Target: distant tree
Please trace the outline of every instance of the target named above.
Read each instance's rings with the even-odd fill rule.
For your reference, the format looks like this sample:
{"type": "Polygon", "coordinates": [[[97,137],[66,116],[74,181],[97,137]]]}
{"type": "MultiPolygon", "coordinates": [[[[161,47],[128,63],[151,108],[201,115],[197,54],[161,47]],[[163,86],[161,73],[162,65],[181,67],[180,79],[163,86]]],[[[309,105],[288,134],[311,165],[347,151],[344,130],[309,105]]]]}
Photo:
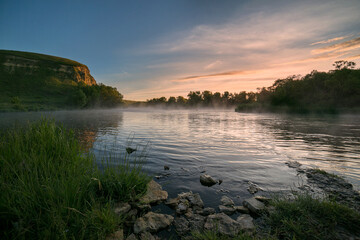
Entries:
{"type": "Polygon", "coordinates": [[[203,91],[201,96],[203,101],[204,106],[210,106],[212,102],[212,97],[213,95],[211,91],[210,91],[207,90],[203,91]]]}
{"type": "Polygon", "coordinates": [[[202,97],[200,91],[190,91],[188,95],[188,104],[191,106],[193,106],[201,104],[202,100],[202,97]]]}
{"type": "Polygon", "coordinates": [[[176,103],[181,106],[185,106],[186,102],[187,104],[187,99],[182,96],[178,96],[176,100],[176,103]]]}
{"type": "Polygon", "coordinates": [[[347,61],[341,60],[340,61],[336,61],[333,65],[334,66],[336,70],[347,69],[354,69],[356,65],[356,63],[351,61],[347,61]]]}
{"type": "Polygon", "coordinates": [[[172,96],[170,97],[169,98],[167,102],[168,105],[175,105],[176,103],[176,98],[172,96]]]}

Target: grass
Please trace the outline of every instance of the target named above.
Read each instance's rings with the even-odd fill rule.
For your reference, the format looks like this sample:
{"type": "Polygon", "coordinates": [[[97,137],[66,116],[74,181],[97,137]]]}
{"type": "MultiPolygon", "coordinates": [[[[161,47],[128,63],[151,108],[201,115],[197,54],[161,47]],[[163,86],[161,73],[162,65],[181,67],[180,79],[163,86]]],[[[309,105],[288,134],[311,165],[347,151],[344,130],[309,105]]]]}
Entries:
{"type": "Polygon", "coordinates": [[[296,196],[296,199],[292,201],[288,200],[275,200],[271,203],[275,206],[275,211],[268,216],[266,220],[266,224],[269,228],[270,234],[279,239],[346,239],[350,236],[360,236],[360,213],[343,205],[331,201],[315,199],[309,195],[304,194],[296,196]]]}
{"type": "Polygon", "coordinates": [[[323,170],[316,168],[315,168],[311,170],[313,173],[317,173],[327,176],[334,178],[342,179],[344,178],[335,174],[329,173],[323,170]]]}
{"type": "Polygon", "coordinates": [[[224,235],[219,234],[217,231],[213,230],[214,231],[195,232],[194,231],[191,235],[193,240],[253,240],[257,239],[257,238],[246,233],[239,233],[237,236],[231,237],[224,235]]]}
{"type": "Polygon", "coordinates": [[[96,164],[94,157],[90,154],[82,152],[79,145],[72,132],[56,125],[53,121],[43,119],[24,128],[10,130],[0,136],[0,239],[104,239],[106,235],[116,230],[118,226],[122,224],[123,218],[114,214],[112,210],[113,204],[117,201],[124,201],[135,200],[145,192],[149,177],[142,173],[140,164],[131,165],[127,159],[124,165],[117,165],[110,168],[105,158],[101,171],[96,164]]]}

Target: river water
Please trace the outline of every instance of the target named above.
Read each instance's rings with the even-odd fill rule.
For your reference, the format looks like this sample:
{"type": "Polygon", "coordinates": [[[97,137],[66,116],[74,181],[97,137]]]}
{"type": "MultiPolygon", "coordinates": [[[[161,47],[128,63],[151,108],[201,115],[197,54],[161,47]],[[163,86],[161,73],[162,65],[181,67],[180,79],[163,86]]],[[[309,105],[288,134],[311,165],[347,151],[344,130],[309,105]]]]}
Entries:
{"type": "Polygon", "coordinates": [[[249,181],[256,184],[265,191],[287,190],[305,183],[303,177],[297,175],[296,171],[284,164],[288,161],[298,161],[306,167],[317,167],[342,176],[354,185],[357,190],[360,186],[360,115],[315,116],[293,115],[237,113],[229,110],[169,110],[147,109],[118,109],[112,110],[67,111],[22,113],[0,113],[0,129],[4,129],[38,119],[42,116],[48,116],[75,130],[77,136],[85,147],[98,156],[105,152],[123,154],[127,146],[139,149],[134,155],[140,156],[142,151],[146,153],[146,162],[143,169],[151,175],[162,177],[157,180],[169,194],[173,198],[180,192],[187,191],[199,192],[206,206],[214,206],[219,204],[219,199],[225,194],[231,197],[238,203],[251,195],[248,191],[249,181]],[[223,184],[210,187],[201,186],[199,176],[205,172],[217,179],[223,180],[223,184]],[[164,165],[170,166],[170,170],[164,171],[164,165]]]}

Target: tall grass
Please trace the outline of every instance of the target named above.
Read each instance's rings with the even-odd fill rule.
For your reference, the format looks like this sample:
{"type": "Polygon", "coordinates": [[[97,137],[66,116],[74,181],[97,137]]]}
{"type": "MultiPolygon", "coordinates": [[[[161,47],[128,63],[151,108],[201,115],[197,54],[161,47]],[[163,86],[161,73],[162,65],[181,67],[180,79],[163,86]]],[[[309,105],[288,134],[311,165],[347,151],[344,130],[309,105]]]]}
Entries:
{"type": "Polygon", "coordinates": [[[72,132],[56,125],[54,121],[43,119],[41,121],[31,124],[23,128],[10,130],[0,136],[0,239],[103,239],[109,233],[114,231],[122,222],[122,218],[113,213],[112,206],[115,201],[123,201],[134,200],[146,191],[146,185],[149,179],[141,170],[141,166],[128,164],[113,166],[106,166],[100,171],[92,155],[82,152],[79,145],[72,132]]]}

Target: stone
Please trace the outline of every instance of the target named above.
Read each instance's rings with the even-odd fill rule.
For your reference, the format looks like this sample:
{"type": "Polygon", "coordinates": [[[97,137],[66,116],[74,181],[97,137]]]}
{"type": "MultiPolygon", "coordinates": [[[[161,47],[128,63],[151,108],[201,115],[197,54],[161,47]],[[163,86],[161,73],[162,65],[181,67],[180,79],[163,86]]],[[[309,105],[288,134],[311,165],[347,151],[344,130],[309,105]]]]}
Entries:
{"type": "Polygon", "coordinates": [[[135,234],[133,233],[127,237],[126,240],[137,240],[137,238],[135,234]]]}
{"type": "Polygon", "coordinates": [[[174,218],[174,217],[169,215],[151,212],[149,212],[145,215],[137,219],[134,225],[134,233],[139,234],[137,233],[146,232],[157,232],[162,229],[166,228],[173,222],[174,218]]]}
{"type": "Polygon", "coordinates": [[[204,225],[204,229],[212,231],[216,230],[218,233],[226,235],[232,237],[236,236],[240,229],[239,229],[241,225],[239,223],[223,213],[216,213],[218,214],[213,214],[208,216],[204,225]]]}
{"type": "Polygon", "coordinates": [[[151,206],[150,204],[138,203],[134,206],[141,212],[147,212],[151,210],[151,206]]]}
{"type": "Polygon", "coordinates": [[[174,209],[176,208],[179,203],[180,198],[178,197],[176,198],[168,199],[165,203],[166,205],[174,209]]]}
{"type": "Polygon", "coordinates": [[[228,215],[231,215],[235,213],[236,211],[236,209],[235,208],[231,206],[227,206],[219,205],[219,211],[224,213],[228,215]]]}
{"type": "Polygon", "coordinates": [[[122,203],[117,203],[115,206],[114,210],[115,214],[119,215],[120,216],[124,215],[130,211],[131,207],[129,203],[124,203],[120,202],[122,203]]]}
{"type": "Polygon", "coordinates": [[[123,229],[121,229],[117,231],[112,234],[105,239],[107,240],[124,240],[124,238],[123,229]]]}
{"type": "Polygon", "coordinates": [[[148,183],[147,187],[147,191],[145,195],[141,198],[140,197],[140,202],[144,204],[154,204],[158,203],[167,199],[168,195],[169,194],[165,191],[163,191],[161,186],[153,180],[152,180],[148,183]]]}
{"type": "Polygon", "coordinates": [[[219,178],[218,183],[220,186],[223,181],[222,179],[221,179],[220,180],[219,178]]]}
{"type": "Polygon", "coordinates": [[[255,226],[253,222],[253,218],[251,216],[247,214],[242,214],[244,215],[239,216],[236,221],[240,224],[240,229],[244,231],[253,231],[255,230],[255,226]]]}
{"type": "Polygon", "coordinates": [[[186,212],[190,205],[188,201],[189,200],[184,199],[180,199],[179,202],[178,206],[176,208],[176,213],[179,214],[184,214],[186,212]]]}
{"type": "Polygon", "coordinates": [[[263,196],[255,196],[255,199],[260,201],[266,204],[267,204],[272,200],[270,198],[263,196]]]}
{"type": "Polygon", "coordinates": [[[296,161],[289,161],[285,163],[288,167],[293,168],[298,168],[303,165],[296,161]]]}
{"type": "Polygon", "coordinates": [[[130,147],[128,147],[127,146],[126,151],[129,155],[134,152],[138,150],[130,147]]]}
{"type": "Polygon", "coordinates": [[[243,206],[244,206],[250,210],[250,212],[257,214],[259,214],[265,209],[265,205],[261,202],[257,200],[254,198],[250,198],[243,201],[243,206]]]}
{"type": "Polygon", "coordinates": [[[169,170],[171,168],[169,166],[165,165],[164,168],[164,170],[169,170]]]}
{"type": "Polygon", "coordinates": [[[220,200],[223,206],[228,206],[233,207],[234,205],[234,203],[232,199],[227,196],[222,196],[221,200],[220,200]]]}
{"type": "Polygon", "coordinates": [[[202,174],[200,177],[200,181],[202,185],[210,187],[211,186],[216,184],[217,183],[210,175],[206,174],[202,174]]]}
{"type": "Polygon", "coordinates": [[[199,211],[199,214],[205,216],[207,216],[215,213],[216,212],[214,208],[206,207],[208,208],[205,208],[201,211],[199,211]]]}
{"type": "Polygon", "coordinates": [[[191,231],[202,231],[204,227],[206,217],[197,214],[193,214],[188,220],[191,231]]]}
{"type": "Polygon", "coordinates": [[[253,183],[250,181],[249,180],[249,185],[247,189],[251,194],[255,194],[256,193],[260,190],[262,189],[257,185],[253,183]]]}
{"type": "Polygon", "coordinates": [[[131,209],[127,214],[127,218],[133,220],[137,219],[136,218],[136,214],[137,216],[138,210],[136,209],[131,209]]]}
{"type": "Polygon", "coordinates": [[[199,193],[193,193],[195,194],[188,195],[187,198],[189,202],[191,207],[195,207],[202,208],[204,207],[204,204],[201,198],[199,193]]]}
{"type": "Polygon", "coordinates": [[[160,239],[156,236],[153,236],[151,233],[147,232],[144,232],[140,234],[140,240],[155,240],[160,239]]]}
{"type": "Polygon", "coordinates": [[[247,207],[241,206],[234,206],[234,208],[235,208],[237,212],[242,213],[248,214],[249,213],[249,209],[245,208],[247,207]]]}
{"type": "Polygon", "coordinates": [[[184,235],[190,231],[189,222],[187,219],[181,216],[180,218],[176,218],[174,221],[175,228],[177,233],[180,235],[184,235]]]}

